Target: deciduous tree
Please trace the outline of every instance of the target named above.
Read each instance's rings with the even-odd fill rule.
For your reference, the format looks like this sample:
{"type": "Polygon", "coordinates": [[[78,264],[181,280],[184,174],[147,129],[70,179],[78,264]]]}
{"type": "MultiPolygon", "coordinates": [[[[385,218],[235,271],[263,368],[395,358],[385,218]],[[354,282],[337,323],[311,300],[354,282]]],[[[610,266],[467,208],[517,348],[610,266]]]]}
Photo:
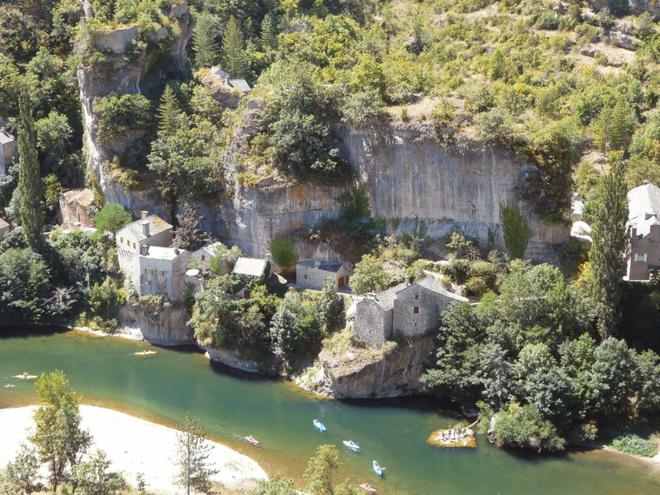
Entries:
{"type": "Polygon", "coordinates": [[[211,477],[218,472],[212,465],[210,459],[212,447],[207,442],[205,433],[197,423],[190,415],[186,415],[182,423],[178,425],[179,432],[177,436],[177,457],[176,462],[177,466],[176,483],[186,490],[187,495],[197,491],[208,493],[211,487],[211,477]]]}

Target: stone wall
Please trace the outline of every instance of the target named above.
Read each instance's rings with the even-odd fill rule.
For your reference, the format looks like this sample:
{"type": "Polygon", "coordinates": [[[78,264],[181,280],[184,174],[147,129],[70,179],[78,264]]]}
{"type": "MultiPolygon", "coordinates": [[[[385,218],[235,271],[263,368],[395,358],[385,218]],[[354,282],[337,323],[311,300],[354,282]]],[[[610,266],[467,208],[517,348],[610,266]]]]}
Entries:
{"type": "Polygon", "coordinates": [[[386,311],[376,302],[369,298],[365,298],[355,303],[355,309],[354,320],[351,330],[357,337],[365,342],[369,346],[375,348],[379,348],[391,337],[392,331],[392,310],[386,311]]]}

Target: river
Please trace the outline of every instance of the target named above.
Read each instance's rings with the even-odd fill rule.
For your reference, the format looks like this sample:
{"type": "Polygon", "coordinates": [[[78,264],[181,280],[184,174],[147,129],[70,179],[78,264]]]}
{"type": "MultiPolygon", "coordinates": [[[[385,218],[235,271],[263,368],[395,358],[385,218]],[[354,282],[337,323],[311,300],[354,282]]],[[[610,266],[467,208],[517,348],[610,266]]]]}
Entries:
{"type": "Polygon", "coordinates": [[[341,448],[342,467],[338,478],[347,477],[356,482],[370,481],[382,494],[422,495],[483,494],[529,495],[560,494],[626,494],[647,495],[660,493],[660,475],[634,460],[605,452],[573,453],[565,456],[539,458],[517,455],[492,447],[480,436],[477,450],[442,450],[428,446],[425,441],[431,430],[452,425],[456,420],[434,409],[429,402],[413,401],[344,402],[316,399],[283,382],[235,376],[214,366],[200,353],[155,348],[147,344],[66,332],[23,336],[8,336],[0,339],[0,381],[17,383],[14,389],[0,388],[0,408],[35,402],[34,384],[9,378],[23,371],[36,374],[56,369],[64,370],[75,389],[83,395],[84,402],[111,407],[167,424],[173,424],[190,411],[212,437],[258,460],[269,473],[277,473],[300,480],[307,459],[321,442],[340,445],[341,440],[354,439],[364,450],[358,455],[341,448]],[[252,434],[262,441],[262,449],[253,448],[237,440],[236,435],[252,434]],[[374,458],[387,468],[385,480],[378,480],[370,469],[374,458]],[[317,433],[312,426],[313,418],[319,418],[328,428],[328,434],[317,433]],[[146,357],[135,356],[133,352],[153,348],[158,354],[146,357]]]}

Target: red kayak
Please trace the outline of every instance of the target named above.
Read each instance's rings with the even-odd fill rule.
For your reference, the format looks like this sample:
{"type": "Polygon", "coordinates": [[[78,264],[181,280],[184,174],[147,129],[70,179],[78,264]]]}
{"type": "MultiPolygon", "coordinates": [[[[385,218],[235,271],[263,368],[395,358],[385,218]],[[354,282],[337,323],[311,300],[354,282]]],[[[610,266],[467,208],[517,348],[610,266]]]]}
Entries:
{"type": "Polygon", "coordinates": [[[371,485],[368,483],[363,483],[358,486],[361,488],[365,491],[369,493],[376,493],[376,489],[371,485]]]}
{"type": "Polygon", "coordinates": [[[251,436],[247,436],[243,438],[245,439],[244,440],[250,444],[256,447],[260,447],[260,443],[255,437],[251,436]]]}

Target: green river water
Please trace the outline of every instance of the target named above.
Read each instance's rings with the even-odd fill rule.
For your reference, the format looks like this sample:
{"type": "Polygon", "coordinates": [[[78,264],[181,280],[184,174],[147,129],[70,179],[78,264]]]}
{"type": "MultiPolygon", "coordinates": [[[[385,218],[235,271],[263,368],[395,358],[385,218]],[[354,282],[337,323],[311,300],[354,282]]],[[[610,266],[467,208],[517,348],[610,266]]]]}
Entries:
{"type": "Polygon", "coordinates": [[[34,384],[9,378],[24,371],[35,374],[61,368],[86,402],[108,406],[168,424],[175,422],[189,411],[213,437],[256,459],[269,472],[300,479],[306,460],[320,443],[340,444],[342,439],[353,439],[362,446],[363,452],[356,455],[342,448],[342,468],[340,476],[358,482],[369,481],[383,494],[429,495],[474,494],[634,494],[647,495],[660,493],[660,476],[645,465],[622,456],[603,452],[575,453],[558,457],[533,458],[523,457],[492,447],[480,436],[477,450],[440,450],[426,445],[426,438],[432,430],[453,424],[457,421],[435,410],[429,402],[346,402],[315,399],[282,382],[233,376],[212,366],[202,354],[156,348],[158,355],[137,358],[133,352],[151,347],[146,344],[70,333],[0,338],[0,383],[17,383],[14,389],[0,388],[0,408],[34,402],[34,384]],[[262,449],[253,448],[237,440],[235,435],[252,434],[262,441],[262,449]],[[378,480],[370,469],[374,458],[387,468],[385,481],[378,480]],[[329,433],[323,435],[313,430],[312,421],[317,417],[328,427],[329,433]]]}

